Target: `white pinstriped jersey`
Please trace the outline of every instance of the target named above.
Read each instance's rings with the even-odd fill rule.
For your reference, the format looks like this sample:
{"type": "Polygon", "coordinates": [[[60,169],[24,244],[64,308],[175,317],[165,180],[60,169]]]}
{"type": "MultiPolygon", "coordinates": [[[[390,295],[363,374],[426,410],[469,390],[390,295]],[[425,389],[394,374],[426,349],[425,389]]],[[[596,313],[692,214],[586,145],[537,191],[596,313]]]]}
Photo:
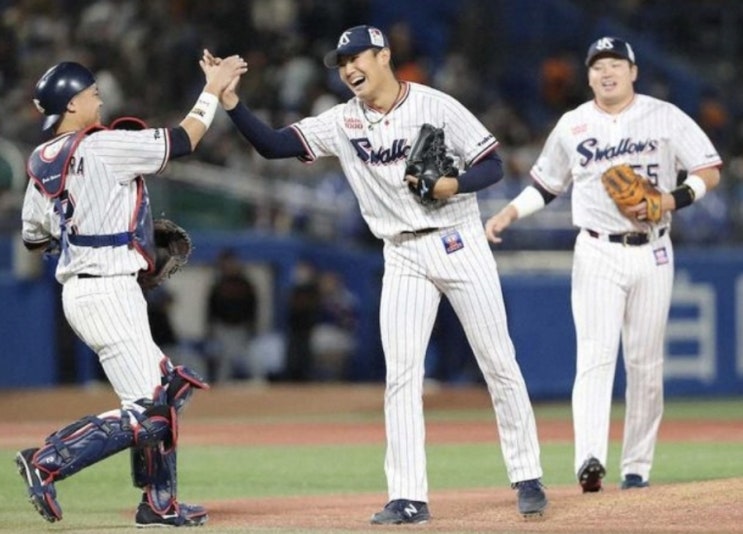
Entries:
{"type": "MultiPolygon", "coordinates": [[[[130,231],[138,200],[135,178],[140,175],[162,172],[169,158],[170,146],[169,134],[165,128],[138,130],[103,130],[84,136],[69,162],[66,186],[67,193],[62,205],[68,216],[68,225],[80,234],[89,235],[113,234],[130,231]]],[[[105,276],[135,273],[148,265],[141,254],[128,246],[94,248],[69,244],[69,262],[58,261],[56,277],[61,284],[77,273],[105,276]]],[[[22,213],[22,239],[30,243],[38,243],[60,237],[60,218],[54,211],[54,202],[40,192],[30,179],[25,195],[22,213]]],[[[44,159],[52,159],[72,133],[49,140],[43,148],[44,159]]]]}
{"type": "MultiPolygon", "coordinates": [[[[589,101],[563,115],[549,136],[539,157],[531,171],[532,177],[549,191],[555,194],[563,193],[573,182],[572,201],[573,225],[605,233],[620,233],[630,231],[649,231],[649,223],[631,220],[623,216],[605,191],[599,177],[608,167],[621,163],[631,164],[639,174],[647,178],[661,190],[667,192],[675,189],[677,172],[683,168],[691,174],[698,169],[721,165],[721,159],[709,138],[693,120],[673,104],[645,95],[637,94],[629,106],[617,115],[610,115],[599,108],[594,101],[589,101]]],[[[667,211],[657,226],[668,226],[672,215],[667,211]]]]}
{"type": "Polygon", "coordinates": [[[405,158],[421,127],[425,122],[444,128],[447,148],[457,167],[462,172],[498,145],[495,137],[463,106],[453,98],[433,88],[410,82],[403,82],[402,95],[387,114],[372,110],[355,97],[315,117],[306,118],[293,125],[305,145],[309,162],[324,156],[337,156],[348,180],[357,197],[363,216],[375,237],[389,239],[405,231],[463,225],[469,222],[481,224],[475,193],[459,194],[451,198],[442,206],[435,208],[425,208],[412,195],[404,181],[405,158]]]}

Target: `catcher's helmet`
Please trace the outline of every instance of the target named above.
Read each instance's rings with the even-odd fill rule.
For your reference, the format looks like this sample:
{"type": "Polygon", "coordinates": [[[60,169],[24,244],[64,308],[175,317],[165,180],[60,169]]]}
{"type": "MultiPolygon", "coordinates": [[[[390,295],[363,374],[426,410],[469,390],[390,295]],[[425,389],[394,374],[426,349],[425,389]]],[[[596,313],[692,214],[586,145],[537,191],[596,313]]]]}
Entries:
{"type": "Polygon", "coordinates": [[[33,101],[38,110],[46,116],[42,129],[47,130],[56,124],[65,111],[70,100],[79,93],[95,83],[95,78],[91,71],[79,63],[73,62],[62,62],[48,69],[36,84],[33,101]]]}

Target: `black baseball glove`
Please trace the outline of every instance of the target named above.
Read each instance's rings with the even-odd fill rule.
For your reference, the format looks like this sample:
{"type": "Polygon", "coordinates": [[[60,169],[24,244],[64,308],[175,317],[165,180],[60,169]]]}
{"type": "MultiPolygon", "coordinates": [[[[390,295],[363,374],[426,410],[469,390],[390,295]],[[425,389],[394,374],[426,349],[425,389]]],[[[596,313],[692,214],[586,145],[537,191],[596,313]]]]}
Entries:
{"type": "Polygon", "coordinates": [[[446,154],[444,130],[427,123],[422,125],[421,129],[406,159],[406,176],[411,175],[417,177],[417,183],[408,182],[409,190],[425,205],[433,205],[441,202],[432,196],[436,182],[443,176],[454,177],[458,176],[458,170],[453,164],[453,159],[446,154]]]}
{"type": "Polygon", "coordinates": [[[156,249],[154,268],[150,271],[140,271],[138,281],[141,287],[146,290],[155,288],[183,267],[187,262],[193,248],[191,238],[185,229],[168,219],[157,219],[153,221],[154,233],[154,242],[156,249]]]}

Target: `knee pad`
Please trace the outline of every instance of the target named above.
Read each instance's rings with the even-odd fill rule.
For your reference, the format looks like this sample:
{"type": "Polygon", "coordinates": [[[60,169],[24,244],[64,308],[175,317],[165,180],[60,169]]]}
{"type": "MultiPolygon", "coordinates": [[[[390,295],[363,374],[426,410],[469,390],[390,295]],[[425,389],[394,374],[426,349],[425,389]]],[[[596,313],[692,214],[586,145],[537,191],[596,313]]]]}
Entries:
{"type": "Polygon", "coordinates": [[[154,406],[141,412],[134,410],[114,410],[95,416],[86,416],[48,436],[44,445],[35,456],[34,466],[47,474],[53,480],[61,480],[91,465],[133,445],[157,443],[166,439],[171,433],[170,411],[165,407],[158,407],[154,406]]]}
{"type": "Polygon", "coordinates": [[[208,389],[209,385],[206,382],[198,373],[191,369],[182,365],[174,366],[168,357],[164,357],[160,363],[160,368],[162,376],[162,386],[166,394],[166,403],[174,408],[179,412],[184,408],[193,393],[193,389],[208,389]]]}

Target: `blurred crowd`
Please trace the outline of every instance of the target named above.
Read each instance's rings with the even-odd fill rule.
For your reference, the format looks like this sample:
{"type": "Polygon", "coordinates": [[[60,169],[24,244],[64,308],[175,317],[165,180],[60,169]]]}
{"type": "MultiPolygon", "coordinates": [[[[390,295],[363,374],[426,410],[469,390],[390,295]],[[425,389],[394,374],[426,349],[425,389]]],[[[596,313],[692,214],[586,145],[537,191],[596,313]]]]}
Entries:
{"type": "MultiPolygon", "coordinates": [[[[30,103],[34,83],[45,69],[59,60],[77,60],[94,70],[104,102],[104,121],[123,115],[137,116],[157,125],[176,125],[200,91],[203,77],[197,62],[204,47],[219,55],[240,54],[248,60],[251,71],[241,80],[240,94],[248,105],[276,127],[321,111],[351,96],[333,71],[323,68],[321,58],[345,28],[365,21],[380,26],[389,37],[399,78],[429,84],[451,94],[472,110],[501,142],[499,152],[508,169],[503,182],[479,194],[484,217],[516,194],[529,180],[528,173],[551,126],[562,112],[589,98],[582,56],[597,30],[568,37],[549,10],[567,6],[598,28],[601,17],[612,16],[615,31],[634,31],[655,21],[655,41],[643,42],[642,52],[653,53],[653,62],[678,62],[679,44],[709,34],[720,20],[691,20],[714,2],[680,0],[697,11],[670,9],[658,0],[626,0],[609,3],[579,0],[573,2],[484,0],[259,0],[208,2],[194,0],[0,0],[0,107],[0,232],[18,228],[19,191],[18,164],[41,138],[39,115],[30,103]],[[694,31],[680,31],[687,17],[694,31]]],[[[374,243],[358,212],[342,173],[333,159],[306,166],[292,160],[265,161],[237,134],[224,113],[218,113],[216,122],[191,159],[244,176],[273,191],[289,183],[289,196],[277,194],[272,202],[245,197],[224,224],[235,229],[247,228],[347,240],[365,247],[374,243]],[[318,224],[313,211],[323,206],[346,206],[328,223],[318,224]]],[[[703,45],[689,46],[690,71],[705,69],[704,85],[695,86],[690,112],[717,144],[726,163],[722,187],[701,205],[679,213],[674,228],[678,243],[701,245],[743,243],[743,217],[738,206],[743,195],[743,131],[737,116],[735,76],[724,69],[740,50],[726,41],[726,56],[706,40],[708,56],[698,54],[703,45]],[[712,56],[718,68],[709,73],[712,56]]],[[[569,202],[562,199],[509,241],[505,248],[570,248],[569,202]]],[[[671,79],[639,55],[641,91],[672,100],[680,84],[671,79]]],[[[153,205],[167,205],[171,214],[185,208],[168,201],[190,190],[177,183],[157,186],[153,194],[153,205]]],[[[728,16],[743,16],[743,9],[731,0],[728,16]]],[[[218,213],[225,213],[221,203],[234,200],[218,197],[214,203],[218,213]]]]}
{"type": "Polygon", "coordinates": [[[236,250],[226,247],[220,251],[213,265],[203,308],[204,327],[202,336],[193,337],[183,336],[184,329],[173,316],[174,306],[183,305],[182,295],[167,283],[145,293],[148,305],[148,317],[154,340],[169,357],[198,371],[212,384],[223,385],[245,380],[259,386],[274,382],[344,381],[352,378],[352,357],[359,341],[359,298],[350,290],[339,272],[320,269],[309,261],[302,260],[296,264],[287,296],[286,328],[278,328],[276,317],[266,325],[259,324],[259,306],[272,308],[271,303],[261,301],[258,289],[259,282],[251,276],[249,263],[243,261],[236,250]]]}

